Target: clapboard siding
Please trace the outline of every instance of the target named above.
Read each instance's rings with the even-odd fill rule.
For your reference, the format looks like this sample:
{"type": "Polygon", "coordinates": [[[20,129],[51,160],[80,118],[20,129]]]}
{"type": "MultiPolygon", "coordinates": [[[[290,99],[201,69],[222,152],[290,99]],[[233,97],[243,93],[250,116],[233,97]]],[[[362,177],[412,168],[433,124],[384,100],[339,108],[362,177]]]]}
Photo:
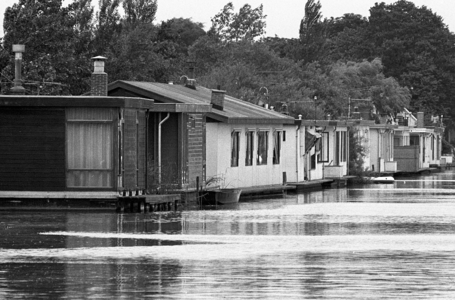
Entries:
{"type": "Polygon", "coordinates": [[[0,190],[31,190],[42,191],[46,190],[53,191],[64,190],[66,186],[65,175],[65,109],[17,108],[1,108],[0,113],[0,190]]]}

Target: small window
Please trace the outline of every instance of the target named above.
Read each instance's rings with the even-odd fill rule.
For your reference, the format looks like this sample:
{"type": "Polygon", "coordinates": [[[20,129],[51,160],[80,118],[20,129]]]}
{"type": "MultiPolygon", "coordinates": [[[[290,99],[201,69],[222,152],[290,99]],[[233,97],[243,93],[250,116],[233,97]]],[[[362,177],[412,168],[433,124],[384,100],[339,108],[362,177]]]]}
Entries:
{"type": "Polygon", "coordinates": [[[273,143],[274,141],[273,150],[273,164],[280,164],[281,151],[281,147],[282,139],[281,141],[282,132],[278,131],[276,131],[274,132],[274,136],[273,143]]]}
{"type": "Polygon", "coordinates": [[[327,132],[322,132],[319,144],[320,144],[320,149],[319,162],[328,162],[329,160],[329,133],[327,132]]]}
{"type": "Polygon", "coordinates": [[[268,146],[268,132],[266,131],[260,131],[257,133],[258,137],[258,141],[257,158],[257,165],[265,165],[267,164],[268,146]]]}
{"type": "Polygon", "coordinates": [[[236,131],[233,131],[231,134],[231,167],[238,167],[239,165],[239,148],[240,136],[240,132],[236,131]]]}
{"type": "Polygon", "coordinates": [[[247,131],[246,134],[246,153],[245,164],[246,166],[250,166],[253,164],[254,138],[254,131],[247,131]]]}

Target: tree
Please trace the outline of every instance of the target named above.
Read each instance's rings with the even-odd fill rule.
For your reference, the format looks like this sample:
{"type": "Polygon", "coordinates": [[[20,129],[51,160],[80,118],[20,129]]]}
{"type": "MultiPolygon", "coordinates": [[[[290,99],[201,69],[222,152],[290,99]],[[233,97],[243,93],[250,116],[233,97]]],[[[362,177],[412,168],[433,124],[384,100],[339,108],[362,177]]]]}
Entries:
{"type": "Polygon", "coordinates": [[[334,61],[340,59],[358,61],[365,59],[370,61],[377,57],[381,59],[384,67],[384,76],[395,78],[401,86],[412,87],[413,95],[409,108],[415,111],[422,109],[431,114],[450,114],[455,117],[455,106],[450,96],[454,93],[455,78],[455,36],[450,32],[440,16],[435,14],[425,6],[417,7],[410,1],[401,0],[391,4],[379,3],[371,8],[368,21],[357,17],[344,18],[334,23],[329,30],[330,34],[329,46],[330,50],[330,59],[334,61]]]}
{"type": "Polygon", "coordinates": [[[154,21],[158,6],[157,4],[157,0],[123,0],[123,7],[125,14],[124,19],[129,25],[135,26],[139,23],[146,23],[150,24],[154,21]]]}
{"type": "MultiPolygon", "coordinates": [[[[35,1],[19,0],[19,2],[6,9],[4,21],[4,46],[10,53],[12,44],[25,44],[26,48],[24,55],[24,77],[27,91],[31,93],[52,94],[78,94],[87,89],[85,82],[79,79],[89,72],[89,62],[87,57],[88,51],[87,46],[90,42],[91,21],[93,13],[88,0],[78,0],[67,7],[62,7],[62,0],[41,0],[35,1]]],[[[12,58],[7,65],[3,68],[2,73],[13,77],[14,64],[12,58]]]]}
{"type": "Polygon", "coordinates": [[[299,58],[307,63],[320,60],[325,54],[326,34],[326,29],[327,25],[325,21],[321,22],[322,15],[320,11],[321,5],[319,1],[315,2],[312,0],[307,0],[305,7],[305,13],[300,25],[300,29],[299,30],[301,46],[299,52],[301,53],[299,58]]]}
{"type": "Polygon", "coordinates": [[[175,18],[162,22],[159,28],[158,33],[158,40],[161,42],[168,41],[174,43],[177,51],[187,55],[189,47],[195,43],[199,38],[206,35],[205,31],[203,29],[203,24],[191,21],[191,19],[178,18],[175,18]]]}
{"type": "Polygon", "coordinates": [[[264,34],[266,25],[265,18],[267,17],[263,13],[263,5],[253,9],[249,4],[245,4],[239,11],[238,13],[233,13],[234,7],[231,1],[229,3],[225,5],[221,11],[211,19],[212,25],[209,31],[209,34],[213,35],[225,42],[228,42],[244,40],[252,40],[255,38],[264,34]]]}

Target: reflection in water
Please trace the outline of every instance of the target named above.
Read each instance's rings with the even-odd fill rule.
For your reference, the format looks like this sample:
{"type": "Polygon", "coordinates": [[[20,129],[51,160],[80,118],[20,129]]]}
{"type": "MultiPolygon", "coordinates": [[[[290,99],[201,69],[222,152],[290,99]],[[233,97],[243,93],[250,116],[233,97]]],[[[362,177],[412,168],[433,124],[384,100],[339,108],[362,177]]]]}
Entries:
{"type": "Polygon", "coordinates": [[[376,298],[451,299],[455,294],[455,177],[452,171],[415,178],[402,178],[391,184],[372,184],[344,189],[331,189],[273,199],[264,199],[197,211],[145,215],[139,214],[116,214],[9,212],[0,212],[0,298],[15,299],[31,298],[36,299],[62,298],[69,299],[93,298],[110,299],[126,298],[213,299],[227,298],[240,299],[365,299],[376,298]]]}

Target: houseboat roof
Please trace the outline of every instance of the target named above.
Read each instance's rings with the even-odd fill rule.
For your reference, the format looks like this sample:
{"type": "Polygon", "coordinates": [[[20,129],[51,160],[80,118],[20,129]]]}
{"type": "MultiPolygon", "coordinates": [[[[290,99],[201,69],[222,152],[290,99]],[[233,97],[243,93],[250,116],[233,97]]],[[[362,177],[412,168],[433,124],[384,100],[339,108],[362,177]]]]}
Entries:
{"type": "MultiPolygon", "coordinates": [[[[190,105],[211,105],[212,90],[198,85],[195,89],[189,88],[182,85],[151,82],[125,81],[121,80],[112,83],[108,86],[109,94],[113,95],[120,94],[138,97],[143,97],[155,100],[156,103],[180,103],[190,105]]],[[[294,118],[284,115],[279,112],[270,110],[252,103],[235,98],[225,94],[224,99],[224,107],[221,109],[212,106],[211,111],[207,112],[207,117],[220,122],[235,124],[294,124],[294,118]]]]}
{"type": "Polygon", "coordinates": [[[124,107],[126,108],[131,107],[149,109],[154,106],[154,101],[150,99],[146,99],[137,97],[120,97],[98,96],[60,96],[38,95],[0,95],[0,106],[5,107],[85,107],[124,107]]]}
{"type": "Polygon", "coordinates": [[[350,119],[349,121],[343,120],[295,120],[296,124],[298,125],[300,124],[304,126],[327,126],[346,127],[351,126],[354,124],[353,123],[350,119]]]}

